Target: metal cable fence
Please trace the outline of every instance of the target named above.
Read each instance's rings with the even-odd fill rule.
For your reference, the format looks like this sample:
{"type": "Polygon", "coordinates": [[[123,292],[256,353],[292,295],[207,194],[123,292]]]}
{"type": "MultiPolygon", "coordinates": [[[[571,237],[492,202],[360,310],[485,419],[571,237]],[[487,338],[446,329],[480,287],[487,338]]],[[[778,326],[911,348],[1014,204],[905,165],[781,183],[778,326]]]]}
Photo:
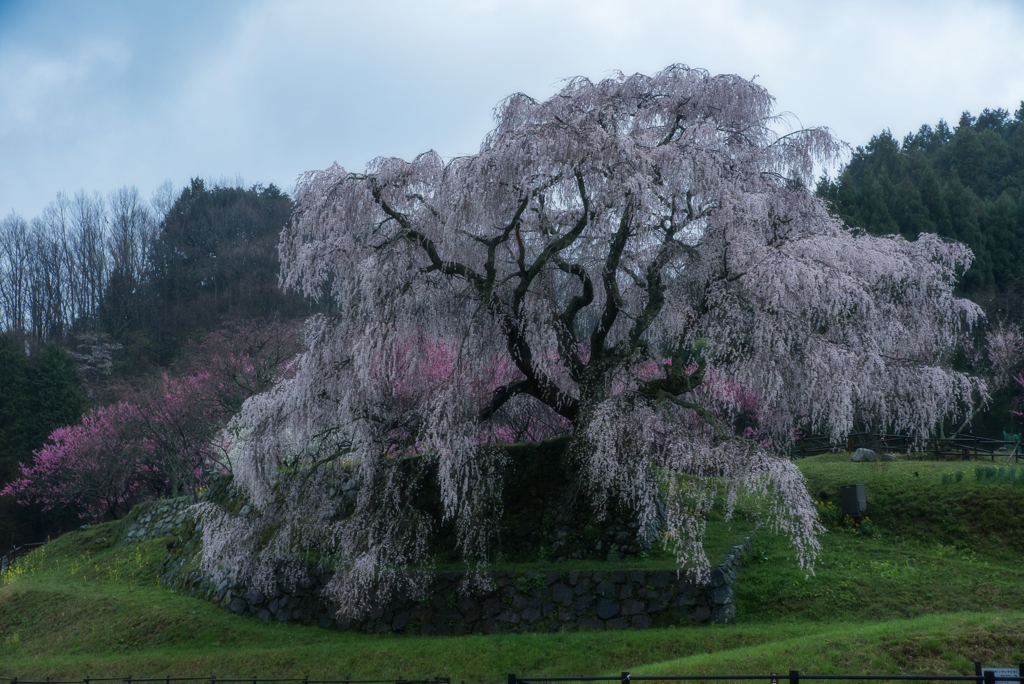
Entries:
{"type": "Polygon", "coordinates": [[[1024,663],[1013,669],[1016,673],[1011,675],[1008,669],[998,673],[992,668],[981,668],[980,664],[976,663],[976,674],[967,676],[943,675],[852,675],[804,674],[797,670],[791,670],[786,674],[773,673],[767,674],[743,675],[730,674],[722,675],[700,675],[670,676],[666,675],[638,676],[623,671],[620,676],[586,677],[521,677],[514,674],[508,674],[507,684],[538,684],[550,682],[618,682],[622,684],[631,684],[631,682],[693,682],[716,681],[742,681],[746,680],[763,681],[769,684],[799,684],[803,680],[887,681],[954,682],[961,682],[977,684],[1024,684],[1024,663]]]}
{"type": "MultiPolygon", "coordinates": [[[[540,684],[552,682],[617,682],[621,684],[636,682],[706,682],[729,681],[762,681],[768,684],[799,684],[804,680],[937,682],[963,682],[967,684],[1024,684],[1024,662],[1017,668],[1001,669],[983,668],[977,662],[975,675],[865,675],[806,674],[794,669],[785,674],[774,673],[747,675],[734,674],[718,675],[686,675],[678,676],[662,675],[642,676],[624,672],[617,676],[532,677],[509,674],[506,684],[540,684]]],[[[0,676],[0,681],[12,684],[91,684],[100,682],[137,683],[207,682],[211,684],[282,683],[307,684],[452,684],[449,677],[435,677],[431,679],[366,679],[266,678],[258,677],[236,678],[219,678],[215,676],[161,677],[86,677],[79,679],[24,679],[0,676]]]]}
{"type": "Polygon", "coordinates": [[[211,676],[192,676],[134,677],[130,675],[122,677],[85,677],[78,679],[55,679],[47,678],[39,680],[0,676],[0,682],[8,682],[12,684],[91,684],[101,682],[117,682],[123,684],[148,683],[197,682],[207,682],[211,684],[221,684],[234,683],[238,684],[285,683],[308,684],[451,684],[450,678],[438,677],[431,679],[354,679],[350,678],[338,679],[294,678],[268,678],[262,677],[230,678],[211,676]]]}
{"type": "Polygon", "coordinates": [[[7,553],[0,557],[0,574],[7,571],[13,564],[17,560],[21,557],[29,553],[36,548],[42,546],[47,542],[37,542],[35,543],[29,543],[19,546],[15,546],[7,553]]]}

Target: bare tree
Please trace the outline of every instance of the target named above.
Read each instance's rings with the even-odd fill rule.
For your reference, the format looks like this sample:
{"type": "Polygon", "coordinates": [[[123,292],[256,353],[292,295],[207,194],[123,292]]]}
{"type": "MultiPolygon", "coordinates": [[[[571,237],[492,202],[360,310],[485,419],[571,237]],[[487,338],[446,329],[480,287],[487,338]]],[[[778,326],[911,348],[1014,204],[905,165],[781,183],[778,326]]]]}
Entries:
{"type": "Polygon", "coordinates": [[[83,189],[74,196],[72,214],[72,233],[69,237],[71,256],[70,272],[73,288],[74,303],[69,322],[75,330],[92,331],[96,328],[96,316],[106,286],[107,274],[106,230],[107,226],[106,206],[98,192],[90,196],[83,189]]]}
{"type": "Polygon", "coordinates": [[[0,222],[0,324],[3,332],[12,333],[19,342],[24,340],[27,322],[30,283],[29,278],[31,252],[28,225],[25,219],[13,212],[0,222]]]}
{"type": "Polygon", "coordinates": [[[173,183],[170,179],[167,179],[153,192],[150,204],[155,214],[156,223],[160,221],[167,215],[174,203],[178,194],[173,183]]]}
{"type": "Polygon", "coordinates": [[[108,200],[110,215],[110,225],[107,247],[110,259],[110,269],[101,318],[104,331],[117,338],[128,329],[138,324],[143,304],[142,289],[149,250],[155,236],[157,221],[152,211],[144,202],[135,186],[125,186],[110,193],[108,200]]]}

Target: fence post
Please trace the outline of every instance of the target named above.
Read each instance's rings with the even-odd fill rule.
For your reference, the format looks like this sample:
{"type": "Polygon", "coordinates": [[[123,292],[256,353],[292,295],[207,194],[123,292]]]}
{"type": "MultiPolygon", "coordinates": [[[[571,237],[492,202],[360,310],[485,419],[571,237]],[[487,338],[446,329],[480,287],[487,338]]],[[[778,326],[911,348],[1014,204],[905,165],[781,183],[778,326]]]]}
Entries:
{"type": "Polygon", "coordinates": [[[630,674],[627,670],[623,672],[621,672],[620,679],[621,684],[630,684],[630,674]]]}
{"type": "Polygon", "coordinates": [[[993,671],[990,669],[984,672],[984,684],[995,684],[995,676],[993,671]]]}
{"type": "Polygon", "coordinates": [[[508,675],[507,684],[518,684],[518,680],[516,674],[512,673],[511,673],[509,674],[508,675]]]}
{"type": "Polygon", "coordinates": [[[789,670],[789,684],[799,684],[800,677],[799,676],[799,670],[789,670]]]}

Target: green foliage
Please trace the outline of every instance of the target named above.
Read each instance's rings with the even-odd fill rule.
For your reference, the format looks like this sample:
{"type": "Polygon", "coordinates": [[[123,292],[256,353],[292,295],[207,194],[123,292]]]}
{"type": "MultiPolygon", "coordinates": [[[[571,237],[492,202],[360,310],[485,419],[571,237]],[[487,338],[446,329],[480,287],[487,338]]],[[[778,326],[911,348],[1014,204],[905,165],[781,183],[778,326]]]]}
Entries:
{"type": "MultiPolygon", "coordinates": [[[[161,224],[150,254],[146,286],[141,295],[146,303],[138,320],[123,328],[124,356],[136,357],[136,363],[150,362],[160,366],[168,366],[185,340],[218,327],[222,319],[270,318],[276,314],[286,319],[308,315],[310,305],[297,295],[284,293],[278,287],[277,241],[281,230],[289,218],[293,206],[290,197],[275,186],[256,185],[249,189],[217,186],[208,189],[202,180],[194,178],[175,201],[161,224]]],[[[107,309],[118,310],[125,307],[111,304],[107,309]]]]}
{"type": "MultiPolygon", "coordinates": [[[[33,450],[40,448],[54,429],[76,423],[80,420],[86,401],[76,363],[64,349],[52,341],[30,357],[12,335],[0,335],[0,487],[18,475],[20,463],[31,461],[33,450]]],[[[0,502],[0,544],[34,542],[44,537],[47,528],[64,522],[59,517],[41,514],[36,506],[19,506],[12,497],[1,497],[0,502]]]]}
{"type": "Polygon", "coordinates": [[[979,466],[974,469],[975,476],[978,482],[983,485],[987,485],[1006,484],[1011,485],[1024,486],[1024,471],[1016,467],[979,466]]]}
{"type": "MultiPolygon", "coordinates": [[[[1019,301],[1024,251],[1024,125],[1024,101],[1013,118],[1005,109],[985,110],[977,119],[965,112],[954,130],[941,119],[935,128],[925,125],[899,143],[887,129],[873,138],[866,146],[857,148],[850,161],[835,180],[824,178],[818,183],[818,194],[830,200],[838,214],[851,226],[860,227],[875,235],[899,234],[911,240],[924,231],[965,242],[975,254],[976,262],[964,275],[961,288],[980,302],[998,310],[1005,297],[992,297],[997,290],[1019,301]]],[[[1024,310],[1001,307],[999,318],[1020,317],[1024,310]]]]}
{"type": "Polygon", "coordinates": [[[980,551],[994,539],[999,540],[997,545],[989,551],[1008,561],[1024,551],[1024,497],[1008,496],[1007,488],[986,486],[963,475],[964,463],[958,462],[912,461],[852,463],[847,452],[814,456],[799,460],[799,466],[807,480],[809,490],[820,501],[838,502],[840,485],[864,483],[867,502],[866,514],[886,539],[898,537],[949,544],[964,540],[980,551]],[[948,482],[956,482],[957,472],[962,480],[953,487],[948,482]]]}
{"type": "Polygon", "coordinates": [[[962,482],[965,472],[959,470],[954,472],[948,472],[942,473],[941,478],[942,484],[945,485],[962,482]]]}
{"type": "Polygon", "coordinates": [[[39,353],[30,377],[29,390],[29,404],[31,412],[30,441],[34,448],[40,446],[55,428],[72,425],[79,421],[86,406],[86,400],[75,360],[58,344],[50,342],[39,353]]]}
{"type": "Polygon", "coordinates": [[[29,393],[29,364],[24,349],[19,349],[13,337],[3,334],[0,338],[0,482],[6,481],[13,475],[18,463],[31,451],[32,435],[30,398],[29,393]]]}
{"type": "MultiPolygon", "coordinates": [[[[834,536],[849,549],[829,545],[828,551],[849,554],[841,560],[818,568],[818,578],[833,572],[832,581],[850,584],[848,601],[838,604],[809,596],[800,599],[810,613],[751,620],[748,598],[738,593],[741,623],[734,626],[656,629],[641,632],[567,633],[453,637],[385,636],[345,633],[238,617],[209,603],[160,589],[154,579],[162,548],[160,540],[129,548],[117,545],[122,522],[67,535],[25,563],[33,568],[0,586],[0,655],[5,675],[32,678],[159,676],[169,673],[220,678],[255,676],[380,679],[449,677],[457,681],[499,681],[508,671],[537,676],[602,675],[628,670],[637,675],[759,673],[791,668],[814,673],[862,672],[962,674],[969,671],[975,648],[985,650],[987,661],[1016,663],[1024,658],[1019,635],[1024,628],[1024,613],[1014,609],[982,614],[925,615],[899,620],[877,613],[924,589],[924,579],[880,603],[879,596],[895,589],[907,572],[903,557],[887,556],[881,543],[847,535],[834,536]],[[863,621],[851,621],[861,593],[866,592],[863,621]],[[844,579],[855,561],[864,567],[863,578],[844,579]],[[824,622],[816,620],[827,607],[835,611],[824,622]]],[[[781,608],[799,592],[819,594],[821,587],[783,573],[774,589],[782,592],[755,606],[760,609],[781,608]]],[[[945,552],[919,557],[918,564],[932,558],[944,564],[934,573],[979,569],[945,552]]],[[[786,549],[768,537],[758,545],[773,557],[786,549]]],[[[777,577],[782,566],[773,561],[755,566],[777,577]]],[[[751,565],[746,566],[740,587],[750,583],[751,565]]],[[[998,594],[988,606],[1005,607],[998,594]]],[[[921,598],[904,612],[918,612],[921,598]]],[[[908,573],[925,573],[924,566],[908,573]]]]}

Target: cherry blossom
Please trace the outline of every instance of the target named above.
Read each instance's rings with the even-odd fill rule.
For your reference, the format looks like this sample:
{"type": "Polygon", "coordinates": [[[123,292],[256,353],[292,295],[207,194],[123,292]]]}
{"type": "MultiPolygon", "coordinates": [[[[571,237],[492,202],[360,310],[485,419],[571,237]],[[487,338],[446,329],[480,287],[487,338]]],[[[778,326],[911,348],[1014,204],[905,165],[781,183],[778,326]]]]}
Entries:
{"type": "Polygon", "coordinates": [[[914,241],[852,232],[810,190],[815,163],[835,159],[843,148],[825,128],[789,130],[767,90],[750,81],[675,65],[653,76],[619,75],[596,83],[578,77],[545,102],[517,93],[497,106],[496,125],[475,154],[446,161],[433,151],[409,161],[381,157],[356,174],[335,165],[299,178],[296,210],[280,239],[282,285],[316,299],[329,289],[337,310],[307,322],[307,350],[296,360],[291,377],[247,401],[230,427],[240,440],[234,473],[253,505],[247,517],[209,507],[204,550],[205,568],[251,578],[269,577],[273,566],[312,549],[337,560],[331,592],[343,612],[356,614],[397,591],[423,589],[433,523],[407,505],[413,482],[402,465],[410,454],[435,465],[445,516],[458,530],[459,550],[471,568],[484,568],[501,511],[503,452],[493,446],[522,417],[572,435],[568,453],[600,516],[613,499],[631,507],[642,524],[653,520],[666,500],[665,542],[699,579],[710,569],[701,544],[706,514],[724,488],[727,507],[744,491],[760,496],[768,522],[791,537],[800,566],[809,566],[818,550],[818,523],[801,474],[786,456],[798,427],[842,440],[859,420],[924,435],[944,417],[966,415],[984,384],[946,366],[959,336],[981,316],[978,307],[953,295],[956,273],[972,262],[968,248],[927,234],[914,241]],[[334,492],[348,476],[360,484],[355,511],[341,515],[334,492]]]}

